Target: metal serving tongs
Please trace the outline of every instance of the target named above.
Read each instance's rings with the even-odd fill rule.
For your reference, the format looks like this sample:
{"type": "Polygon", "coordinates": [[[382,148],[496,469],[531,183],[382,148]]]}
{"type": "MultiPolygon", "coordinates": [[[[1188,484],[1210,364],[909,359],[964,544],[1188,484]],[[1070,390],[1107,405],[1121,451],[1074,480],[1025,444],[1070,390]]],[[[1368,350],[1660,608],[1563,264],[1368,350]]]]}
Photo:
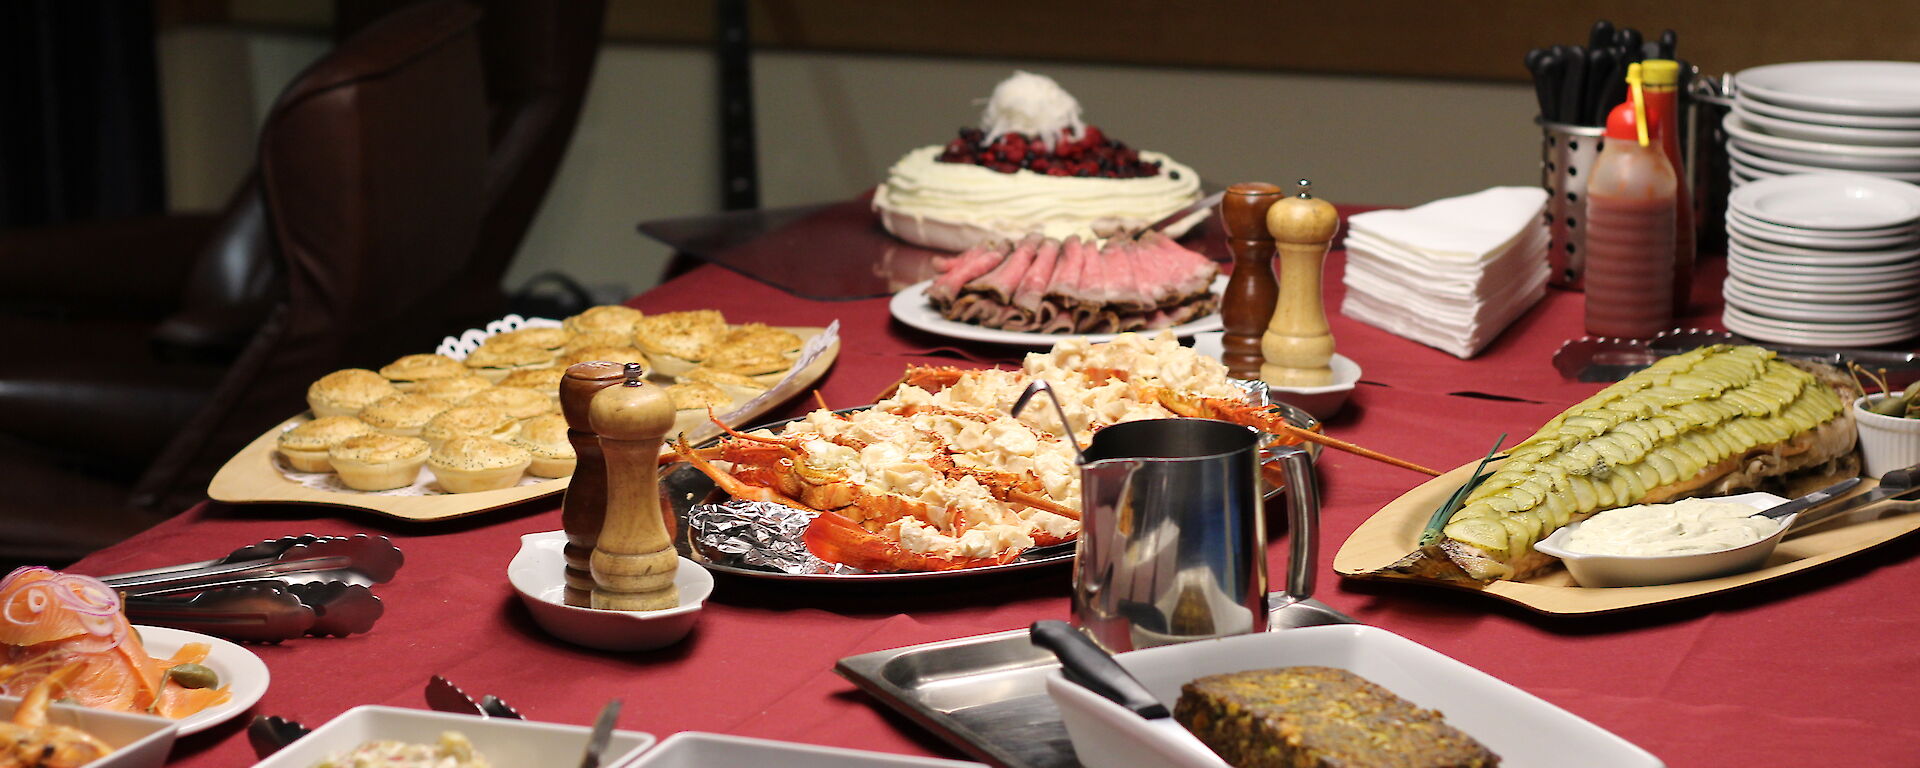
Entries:
{"type": "Polygon", "coordinates": [[[1676,328],[1656,334],[1650,341],[1604,337],[1583,337],[1567,340],[1553,356],[1553,366],[1566,379],[1590,382],[1618,381],[1662,358],[1711,344],[1735,344],[1760,346],[1790,357],[1809,359],[1844,368],[1849,360],[1870,368],[1885,368],[1891,383],[1904,386],[1920,376],[1920,354],[1901,351],[1806,346],[1759,341],[1724,332],[1690,328],[1676,328]]]}
{"type": "Polygon", "coordinates": [[[128,619],[250,641],[274,642],[304,635],[343,636],[368,631],[383,613],[383,605],[368,587],[390,580],[404,561],[401,551],[385,538],[362,534],[350,537],[303,535],[270,540],[243,547],[220,559],[104,577],[103,582],[123,593],[128,619]]]}

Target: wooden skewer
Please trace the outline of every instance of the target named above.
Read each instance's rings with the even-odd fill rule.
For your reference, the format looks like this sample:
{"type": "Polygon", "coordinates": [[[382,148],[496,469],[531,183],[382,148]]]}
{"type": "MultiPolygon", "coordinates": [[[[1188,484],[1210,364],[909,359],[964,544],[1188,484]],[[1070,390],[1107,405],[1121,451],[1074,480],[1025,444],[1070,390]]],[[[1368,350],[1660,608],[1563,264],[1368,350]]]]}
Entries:
{"type": "Polygon", "coordinates": [[[1399,467],[1423,473],[1432,476],[1440,476],[1442,472],[1377,452],[1327,435],[1284,423],[1270,425],[1279,427],[1281,432],[1312,442],[1399,467]]]}
{"type": "Polygon", "coordinates": [[[674,580],[679,563],[661,516],[657,489],[658,461],[662,439],[675,425],[675,407],[663,388],[644,382],[644,371],[638,364],[627,363],[621,385],[604,389],[593,398],[589,414],[592,427],[599,436],[608,471],[608,502],[605,520],[590,560],[594,586],[591,596],[591,608],[613,610],[656,610],[677,607],[679,600],[674,580]]]}

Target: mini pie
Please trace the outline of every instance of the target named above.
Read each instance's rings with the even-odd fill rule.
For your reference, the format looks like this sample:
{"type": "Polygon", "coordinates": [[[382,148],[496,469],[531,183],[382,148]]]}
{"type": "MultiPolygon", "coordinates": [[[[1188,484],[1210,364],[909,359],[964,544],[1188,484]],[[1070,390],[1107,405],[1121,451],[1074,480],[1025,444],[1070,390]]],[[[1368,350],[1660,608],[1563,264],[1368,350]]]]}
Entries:
{"type": "Polygon", "coordinates": [[[380,369],[379,373],[402,391],[411,391],[423,382],[466,375],[468,371],[460,362],[444,355],[430,353],[406,355],[380,369]]]}
{"type": "Polygon", "coordinates": [[[419,437],[422,429],[432,417],[452,406],[447,401],[419,394],[401,393],[380,400],[368,406],[360,412],[359,418],[381,433],[396,436],[419,437]]]}
{"type": "MultiPolygon", "coordinates": [[[[554,412],[557,408],[557,400],[540,391],[523,387],[512,387],[503,385],[480,392],[462,401],[461,406],[489,406],[499,409],[515,420],[527,419],[546,413],[554,412]]],[[[553,369],[563,374],[565,370],[553,369]]],[[[555,393],[558,385],[556,380],[555,393]]]]}
{"type": "Polygon", "coordinates": [[[484,437],[456,437],[441,445],[425,462],[438,480],[442,489],[451,493],[464,493],[508,488],[516,484],[531,462],[531,454],[525,449],[496,439],[484,437]]]}
{"type": "Polygon", "coordinates": [[[370,370],[362,369],[344,369],[327,374],[310,385],[307,395],[308,403],[316,418],[331,416],[351,416],[378,400],[397,394],[399,390],[386,378],[370,370]]]}
{"type": "Polygon", "coordinates": [[[570,476],[574,471],[577,459],[575,451],[568,437],[568,426],[561,414],[546,414],[523,422],[520,434],[510,442],[528,451],[532,458],[528,473],[539,477],[554,478],[570,476]]]}
{"type": "Polygon", "coordinates": [[[779,372],[791,366],[793,361],[783,352],[752,346],[722,346],[705,359],[701,365],[711,370],[747,375],[760,375],[779,372]]]}
{"type": "Polygon", "coordinates": [[[582,350],[595,347],[632,347],[632,333],[619,333],[599,331],[592,332],[577,333],[571,338],[561,354],[565,357],[570,357],[582,350]]]}
{"type": "Polygon", "coordinates": [[[644,316],[641,311],[621,305],[603,305],[590,308],[577,315],[565,319],[562,324],[565,329],[576,334],[604,332],[616,333],[623,337],[631,335],[634,323],[644,316]]]}
{"type": "Polygon", "coordinates": [[[494,384],[481,375],[469,372],[462,365],[460,375],[421,381],[408,391],[412,394],[424,395],[451,402],[458,402],[478,392],[492,388],[494,384]]]}
{"type": "Polygon", "coordinates": [[[510,374],[498,384],[503,387],[529,389],[540,393],[551,399],[557,407],[560,382],[565,376],[565,367],[557,366],[551,368],[516,371],[510,374]]]}
{"type": "Polygon", "coordinates": [[[782,353],[797,352],[803,345],[802,338],[790,331],[757,323],[749,323],[734,327],[720,342],[723,347],[745,347],[782,353]]]}
{"type": "Polygon", "coordinates": [[[542,348],[556,355],[567,343],[572,333],[560,328],[523,328],[518,330],[499,333],[484,340],[482,346],[530,346],[542,348]]]}
{"type": "Polygon", "coordinates": [[[332,471],[329,456],[329,447],[351,437],[374,433],[373,427],[351,416],[329,416],[315,419],[281,433],[278,439],[279,450],[293,469],[300,472],[321,473],[332,471]]]}
{"type": "Polygon", "coordinates": [[[698,410],[703,411],[711,408],[717,411],[732,404],[732,398],[721,388],[714,384],[703,382],[689,382],[670,385],[665,388],[677,410],[698,410]]]}
{"type": "Polygon", "coordinates": [[[608,346],[587,348],[572,353],[563,359],[559,367],[563,370],[572,365],[584,362],[604,361],[619,363],[636,362],[651,371],[652,365],[648,357],[639,350],[631,346],[608,346]]]}
{"type": "Polygon", "coordinates": [[[728,333],[724,317],[716,310],[697,310],[645,316],[635,324],[633,341],[641,350],[650,354],[669,355],[691,361],[699,361],[706,357],[710,349],[728,333]]]}
{"type": "Polygon", "coordinates": [[[491,405],[469,403],[449,408],[434,416],[422,429],[421,436],[436,450],[452,439],[462,437],[487,437],[507,440],[519,433],[519,421],[500,408],[491,405]]]}
{"type": "Polygon", "coordinates": [[[347,438],[329,448],[330,463],[342,482],[351,488],[364,491],[389,490],[409,486],[417,479],[420,467],[427,459],[430,449],[425,441],[416,437],[405,437],[374,433],[347,438]]]}
{"type": "Polygon", "coordinates": [[[679,382],[705,382],[722,386],[759,392],[769,389],[767,385],[749,376],[733,372],[717,370],[703,365],[689,369],[676,377],[679,382]]]}
{"type": "Polygon", "coordinates": [[[483,345],[467,357],[464,362],[467,368],[485,377],[490,381],[497,383],[516,370],[545,368],[554,366],[554,354],[545,348],[529,345],[483,345]]]}

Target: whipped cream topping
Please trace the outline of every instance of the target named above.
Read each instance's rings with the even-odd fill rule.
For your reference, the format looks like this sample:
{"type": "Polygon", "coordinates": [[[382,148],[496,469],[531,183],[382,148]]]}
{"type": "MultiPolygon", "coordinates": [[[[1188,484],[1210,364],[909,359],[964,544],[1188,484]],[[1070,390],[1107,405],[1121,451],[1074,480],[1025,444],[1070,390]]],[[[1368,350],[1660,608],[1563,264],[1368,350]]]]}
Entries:
{"type": "Polygon", "coordinates": [[[996,238],[1015,239],[1034,232],[1059,239],[1074,235],[1104,238],[1134,227],[1143,226],[1174,212],[1200,197],[1198,174],[1163,154],[1141,150],[1141,158],[1162,164],[1159,176],[1122,179],[1044,175],[1024,169],[1007,174],[976,165],[938,162],[941,146],[915,148],[889,169],[888,180],[875,191],[874,206],[880,210],[908,216],[967,225],[990,232],[996,238]]]}
{"type": "Polygon", "coordinates": [[[1081,107],[1075,99],[1049,77],[1018,70],[1012,76],[997,85],[988,101],[981,124],[989,143],[1003,135],[1015,133],[1038,137],[1050,152],[1054,149],[1062,131],[1069,130],[1076,140],[1084,135],[1084,124],[1081,119],[1081,107]]]}

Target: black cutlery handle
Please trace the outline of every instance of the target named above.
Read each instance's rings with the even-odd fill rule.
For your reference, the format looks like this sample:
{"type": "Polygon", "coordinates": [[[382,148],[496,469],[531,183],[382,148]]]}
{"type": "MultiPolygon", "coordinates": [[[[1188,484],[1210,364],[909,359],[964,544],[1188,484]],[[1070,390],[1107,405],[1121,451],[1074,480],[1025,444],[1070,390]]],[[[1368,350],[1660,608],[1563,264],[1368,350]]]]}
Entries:
{"type": "Polygon", "coordinates": [[[1054,620],[1034,622],[1030,628],[1030,641],[1051,651],[1060,659],[1065,677],[1147,719],[1169,718],[1172,714],[1144,686],[1090,639],[1066,622],[1054,620]]]}
{"type": "Polygon", "coordinates": [[[1588,44],[1589,51],[1612,45],[1615,38],[1615,27],[1608,21],[1603,19],[1595,22],[1590,32],[1588,44]]]}
{"type": "Polygon", "coordinates": [[[1559,114],[1563,121],[1583,125],[1587,124],[1582,105],[1586,91],[1587,71],[1587,58],[1585,50],[1580,45],[1567,48],[1564,78],[1561,88],[1559,114]]]}

